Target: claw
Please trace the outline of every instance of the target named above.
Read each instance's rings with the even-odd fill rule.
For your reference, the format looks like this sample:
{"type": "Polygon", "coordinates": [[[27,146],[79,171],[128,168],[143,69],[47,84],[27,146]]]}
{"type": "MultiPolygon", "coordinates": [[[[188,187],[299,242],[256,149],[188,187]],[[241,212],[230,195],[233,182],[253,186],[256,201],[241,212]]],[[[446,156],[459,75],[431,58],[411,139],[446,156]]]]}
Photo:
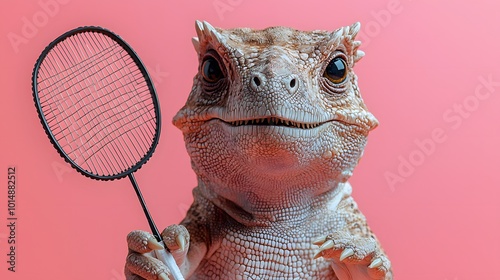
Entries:
{"type": "Polygon", "coordinates": [[[377,259],[374,259],[368,267],[370,268],[374,268],[378,267],[382,265],[382,260],[379,258],[375,258],[377,259]]]}
{"type": "Polygon", "coordinates": [[[162,273],[158,275],[158,279],[161,280],[169,280],[169,279],[166,273],[162,272],[162,273]]]}
{"type": "Polygon", "coordinates": [[[330,249],[334,247],[334,243],[333,240],[328,240],[322,244],[319,249],[321,251],[328,249],[330,249]]]}
{"type": "Polygon", "coordinates": [[[164,249],[166,248],[153,237],[152,237],[148,239],[148,247],[154,250],[157,250],[164,249]]]}
{"type": "Polygon", "coordinates": [[[179,247],[182,252],[185,248],[186,243],[184,237],[180,236],[179,234],[176,238],[176,242],[179,247]]]}
{"type": "Polygon", "coordinates": [[[326,241],[326,237],[328,236],[322,236],[324,237],[320,237],[313,240],[313,244],[315,245],[319,245],[318,246],[322,244],[326,241]]]}
{"type": "Polygon", "coordinates": [[[340,261],[342,261],[347,258],[353,255],[354,255],[354,251],[350,248],[345,249],[343,252],[342,252],[340,257],[340,261]]]}

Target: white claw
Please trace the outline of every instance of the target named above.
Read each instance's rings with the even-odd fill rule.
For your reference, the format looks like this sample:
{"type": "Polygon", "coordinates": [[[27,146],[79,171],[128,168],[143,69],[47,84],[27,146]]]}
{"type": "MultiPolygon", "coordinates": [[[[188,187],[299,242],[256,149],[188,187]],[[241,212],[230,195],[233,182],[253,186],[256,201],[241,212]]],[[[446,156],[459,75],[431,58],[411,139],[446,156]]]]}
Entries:
{"type": "Polygon", "coordinates": [[[340,257],[340,261],[342,261],[347,258],[353,255],[354,255],[354,251],[350,248],[345,249],[343,252],[342,252],[340,257]]]}
{"type": "Polygon", "coordinates": [[[154,250],[158,250],[165,249],[165,248],[162,243],[158,242],[154,237],[150,237],[146,243],[149,248],[154,250]]]}
{"type": "Polygon", "coordinates": [[[383,262],[382,261],[380,258],[375,258],[377,259],[374,259],[368,267],[371,268],[375,268],[381,266],[383,262]]]}
{"type": "Polygon", "coordinates": [[[334,244],[333,240],[328,240],[322,244],[319,249],[321,250],[319,251],[321,251],[333,248],[334,246],[334,244]]]}
{"type": "Polygon", "coordinates": [[[182,252],[185,248],[186,244],[184,237],[183,237],[179,235],[176,238],[176,242],[182,252]]]}

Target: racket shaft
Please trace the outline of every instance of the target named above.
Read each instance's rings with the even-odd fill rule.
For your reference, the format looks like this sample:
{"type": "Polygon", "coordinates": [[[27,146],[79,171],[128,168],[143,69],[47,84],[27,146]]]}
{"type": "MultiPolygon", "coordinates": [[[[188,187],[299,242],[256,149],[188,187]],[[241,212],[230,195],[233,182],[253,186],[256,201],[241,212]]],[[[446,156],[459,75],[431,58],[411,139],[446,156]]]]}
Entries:
{"type": "Polygon", "coordinates": [[[156,256],[156,258],[160,260],[169,268],[170,272],[174,279],[175,280],[184,280],[184,278],[179,269],[172,255],[164,250],[155,250],[154,252],[156,256]]]}
{"type": "MultiPolygon", "coordinates": [[[[149,224],[153,234],[158,242],[162,242],[162,238],[150,214],[138,185],[132,172],[128,176],[131,182],[136,193],[138,199],[142,207],[147,220],[149,224]]],[[[175,280],[184,280],[184,279],[172,255],[168,252],[164,250],[158,250],[154,251],[157,258],[163,262],[169,269],[171,273],[175,280]]]]}

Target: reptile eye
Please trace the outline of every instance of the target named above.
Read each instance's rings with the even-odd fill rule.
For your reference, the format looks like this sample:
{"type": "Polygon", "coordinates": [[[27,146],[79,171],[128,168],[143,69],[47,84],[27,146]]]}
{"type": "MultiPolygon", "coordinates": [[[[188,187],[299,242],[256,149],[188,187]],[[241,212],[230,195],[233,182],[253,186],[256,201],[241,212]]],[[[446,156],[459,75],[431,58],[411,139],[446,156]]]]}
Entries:
{"type": "Polygon", "coordinates": [[[202,68],[202,75],[205,81],[211,83],[215,83],[224,78],[224,74],[221,69],[219,63],[216,59],[212,57],[209,57],[203,61],[202,68]]]}
{"type": "Polygon", "coordinates": [[[338,84],[344,81],[347,75],[347,70],[346,63],[344,59],[340,57],[337,57],[332,60],[331,60],[327,66],[323,75],[325,77],[329,80],[335,84],[338,84]]]}

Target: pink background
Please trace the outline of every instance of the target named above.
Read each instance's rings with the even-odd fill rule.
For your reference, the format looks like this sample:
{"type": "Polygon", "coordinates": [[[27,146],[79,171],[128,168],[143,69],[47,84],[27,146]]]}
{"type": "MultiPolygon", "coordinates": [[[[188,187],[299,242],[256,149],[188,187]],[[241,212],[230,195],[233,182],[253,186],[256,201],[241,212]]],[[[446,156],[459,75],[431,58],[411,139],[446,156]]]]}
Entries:
{"type": "Polygon", "coordinates": [[[195,35],[194,19],[205,19],[217,27],[262,27],[284,25],[302,29],[333,29],[359,20],[362,24],[362,48],[368,55],[355,67],[364,99],[381,124],[371,135],[364,157],[351,180],[357,201],[393,262],[396,280],[437,279],[441,280],[498,279],[500,214],[499,192],[500,134],[500,69],[499,4],[495,1],[378,0],[374,1],[256,1],[244,0],[166,1],[41,0],[27,1],[4,0],[0,9],[0,78],[1,88],[0,121],[0,279],[88,279],[121,280],[126,250],[125,236],[131,230],[149,228],[128,180],[100,182],[87,179],[68,167],[51,146],[40,125],[32,99],[30,80],[33,65],[44,47],[63,32],[82,25],[99,25],[110,29],[123,37],[136,50],[151,72],[160,98],[164,124],[159,146],[152,158],[136,176],[159,228],[180,221],[192,199],[190,193],[196,182],[179,132],[169,121],[186,99],[198,64],[189,38],[195,35]],[[17,167],[17,243],[17,273],[7,272],[7,220],[7,166],[17,167]],[[25,39],[16,45],[10,42],[14,35],[25,39]],[[57,4],[44,11],[43,3],[57,4]],[[36,29],[26,30],[31,23],[36,29]]]}

